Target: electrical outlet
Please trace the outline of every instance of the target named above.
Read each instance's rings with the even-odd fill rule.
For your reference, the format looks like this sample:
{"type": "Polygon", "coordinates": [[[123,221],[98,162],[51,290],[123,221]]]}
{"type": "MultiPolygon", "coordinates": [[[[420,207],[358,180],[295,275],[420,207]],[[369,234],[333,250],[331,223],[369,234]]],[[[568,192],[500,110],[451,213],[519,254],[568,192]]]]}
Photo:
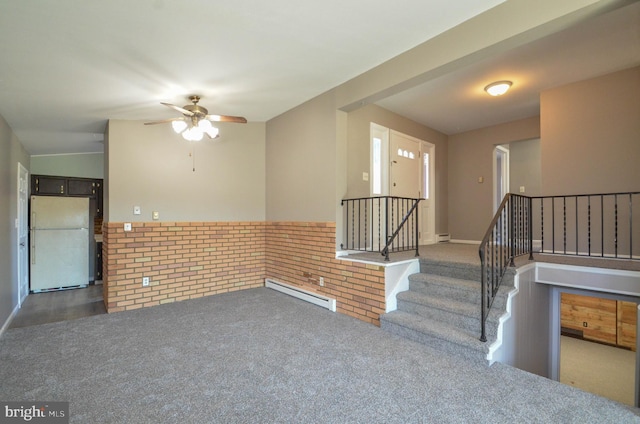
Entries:
{"type": "Polygon", "coordinates": [[[324,279],[323,277],[319,277],[319,284],[320,286],[324,286],[324,279]]]}
{"type": "Polygon", "coordinates": [[[587,322],[583,322],[583,327],[588,327],[588,323],[587,322]]]}
{"type": "Polygon", "coordinates": [[[130,223],[124,223],[124,231],[132,231],[132,224],[130,223]]]}
{"type": "Polygon", "coordinates": [[[142,279],[142,283],[143,287],[148,286],[149,286],[150,282],[150,278],[148,277],[143,277],[142,279]]]}

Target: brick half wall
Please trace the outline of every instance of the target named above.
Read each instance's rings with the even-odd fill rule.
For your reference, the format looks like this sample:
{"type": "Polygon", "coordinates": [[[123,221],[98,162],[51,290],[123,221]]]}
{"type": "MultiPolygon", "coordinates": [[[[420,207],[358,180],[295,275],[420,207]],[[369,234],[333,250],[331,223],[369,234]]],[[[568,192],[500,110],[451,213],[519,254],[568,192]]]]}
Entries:
{"type": "Polygon", "coordinates": [[[335,259],[335,222],[193,222],[185,223],[163,222],[132,223],[132,231],[124,232],[124,223],[104,223],[103,228],[103,285],[105,303],[108,313],[151,306],[232,291],[264,286],[264,279],[268,278],[301,287],[336,299],[337,311],[379,326],[379,317],[385,310],[384,266],[335,259]],[[150,285],[143,288],[142,277],[150,277],[150,285]],[[320,277],[324,278],[324,286],[320,286],[320,277]]]}
{"type": "Polygon", "coordinates": [[[301,287],[336,299],[337,311],[379,326],[379,317],[385,310],[385,272],[383,266],[336,259],[335,223],[317,222],[268,222],[266,229],[266,273],[268,278],[301,287]],[[324,277],[324,286],[320,286],[319,278],[324,277]]]}
{"type": "Polygon", "coordinates": [[[144,222],[132,224],[132,231],[124,232],[124,223],[106,223],[103,228],[103,274],[105,303],[108,313],[151,306],[243,289],[264,286],[265,272],[265,222],[224,222],[202,223],[144,222]],[[150,285],[143,288],[142,277],[150,277],[150,285]]]}

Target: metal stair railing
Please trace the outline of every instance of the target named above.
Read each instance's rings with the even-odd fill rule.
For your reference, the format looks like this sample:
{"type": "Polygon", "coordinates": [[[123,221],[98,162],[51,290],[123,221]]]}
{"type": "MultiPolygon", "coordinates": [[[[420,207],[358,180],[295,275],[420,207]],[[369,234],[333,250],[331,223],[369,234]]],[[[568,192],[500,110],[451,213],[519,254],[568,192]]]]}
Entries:
{"type": "Polygon", "coordinates": [[[529,197],[515,194],[507,194],[498,209],[479,247],[481,266],[481,341],[486,341],[486,320],[507,268],[514,265],[514,258],[529,253],[529,259],[533,261],[534,243],[540,254],[549,254],[631,260],[640,260],[640,234],[640,191],[611,193],[529,197]]]}
{"type": "Polygon", "coordinates": [[[479,247],[479,253],[481,265],[481,341],[486,342],[486,320],[507,268],[514,265],[515,257],[529,253],[531,259],[533,259],[531,213],[531,198],[513,194],[507,194],[501,203],[479,247]]]}
{"type": "Polygon", "coordinates": [[[387,196],[345,199],[340,202],[344,209],[345,224],[344,241],[341,245],[341,250],[349,250],[369,252],[380,252],[388,262],[390,252],[398,252],[412,250],[416,250],[416,256],[419,256],[419,236],[418,205],[421,199],[387,196]]]}

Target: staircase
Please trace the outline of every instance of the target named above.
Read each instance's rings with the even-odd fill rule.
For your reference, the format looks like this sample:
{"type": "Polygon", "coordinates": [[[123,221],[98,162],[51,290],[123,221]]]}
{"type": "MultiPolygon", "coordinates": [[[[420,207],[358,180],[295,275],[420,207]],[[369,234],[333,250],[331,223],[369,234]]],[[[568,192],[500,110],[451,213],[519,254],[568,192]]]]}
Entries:
{"type": "Polygon", "coordinates": [[[457,355],[470,359],[485,360],[491,345],[496,339],[500,317],[506,313],[506,303],[508,294],[513,288],[513,279],[515,272],[512,267],[507,270],[497,294],[487,320],[487,343],[480,342],[480,322],[481,300],[480,265],[420,259],[420,273],[409,276],[409,290],[397,295],[397,310],[381,315],[381,328],[395,334],[424,344],[439,350],[446,354],[457,355]]]}

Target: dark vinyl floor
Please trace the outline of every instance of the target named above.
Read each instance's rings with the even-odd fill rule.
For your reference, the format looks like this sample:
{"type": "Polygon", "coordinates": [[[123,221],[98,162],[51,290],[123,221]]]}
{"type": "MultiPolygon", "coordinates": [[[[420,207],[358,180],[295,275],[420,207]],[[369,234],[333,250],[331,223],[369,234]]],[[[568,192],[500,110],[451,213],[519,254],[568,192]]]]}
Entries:
{"type": "Polygon", "coordinates": [[[103,285],[90,285],[86,288],[40,293],[32,293],[28,295],[23,305],[10,324],[9,328],[16,328],[75,319],[88,316],[106,313],[102,295],[103,285]]]}

